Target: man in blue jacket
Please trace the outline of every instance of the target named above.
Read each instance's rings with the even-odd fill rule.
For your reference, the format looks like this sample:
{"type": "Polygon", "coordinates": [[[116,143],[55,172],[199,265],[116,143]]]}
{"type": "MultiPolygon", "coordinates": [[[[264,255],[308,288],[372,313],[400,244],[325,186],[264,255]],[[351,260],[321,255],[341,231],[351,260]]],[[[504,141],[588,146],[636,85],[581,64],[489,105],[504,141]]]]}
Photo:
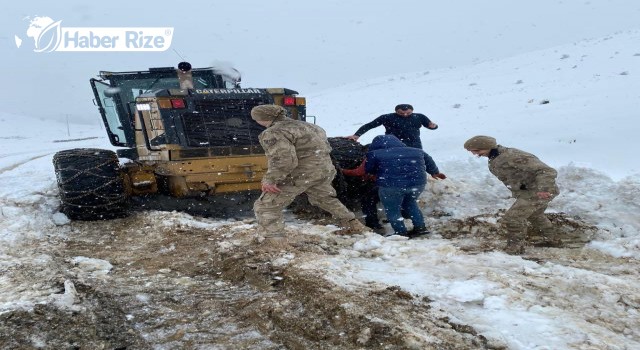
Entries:
{"type": "Polygon", "coordinates": [[[385,134],[395,136],[407,146],[423,149],[420,138],[420,130],[421,126],[431,130],[437,129],[438,125],[432,122],[429,118],[422,114],[418,113],[413,113],[413,107],[409,104],[398,104],[395,109],[395,113],[385,114],[362,126],[357,130],[355,134],[346,137],[355,141],[361,136],[371,129],[381,126],[385,126],[385,134]]]}
{"type": "Polygon", "coordinates": [[[395,135],[381,135],[375,137],[369,147],[369,151],[366,156],[365,172],[376,176],[376,183],[379,188],[379,196],[385,210],[386,215],[396,235],[410,237],[428,233],[422,213],[417,203],[417,199],[424,189],[427,181],[426,173],[437,179],[446,179],[445,175],[441,173],[432,158],[426,153],[420,149],[408,146],[401,142],[395,135]],[[406,212],[412,220],[413,228],[412,232],[407,231],[401,211],[406,212]]]}

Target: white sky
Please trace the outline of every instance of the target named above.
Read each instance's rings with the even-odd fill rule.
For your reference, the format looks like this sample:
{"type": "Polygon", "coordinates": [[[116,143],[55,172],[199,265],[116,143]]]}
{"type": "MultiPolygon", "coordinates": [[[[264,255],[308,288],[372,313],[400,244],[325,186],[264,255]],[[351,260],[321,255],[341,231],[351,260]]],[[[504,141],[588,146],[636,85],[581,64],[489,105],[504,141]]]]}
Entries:
{"type": "Polygon", "coordinates": [[[472,0],[434,1],[407,0],[389,1],[378,0],[272,1],[192,1],[171,5],[150,1],[122,1],[90,2],[73,0],[62,2],[36,1],[11,1],[4,4],[0,19],[0,45],[3,55],[0,74],[7,83],[2,84],[0,98],[7,112],[57,119],[91,120],[97,116],[87,81],[101,70],[136,70],[156,66],[175,66],[181,60],[174,49],[197,67],[208,66],[217,61],[231,63],[243,73],[244,87],[287,87],[306,94],[347,83],[392,74],[462,65],[601,36],[639,26],[640,2],[633,0],[547,0],[527,1],[495,0],[483,2],[472,0]],[[172,26],[175,32],[171,50],[158,53],[34,53],[26,33],[28,22],[23,19],[34,14],[62,21],[62,27],[172,26]],[[14,34],[26,41],[20,50],[14,45],[14,34]],[[46,105],[46,111],[33,102],[34,98],[46,105]]]}
{"type": "MultiPolygon", "coordinates": [[[[452,52],[450,60],[462,66],[451,69],[443,61],[425,61],[434,47],[464,50],[464,25],[453,31],[448,40],[437,41],[431,27],[427,46],[417,34],[410,42],[423,53],[423,63],[404,61],[390,37],[380,39],[389,47],[367,47],[369,58],[339,51],[354,43],[331,35],[329,42],[344,40],[324,61],[324,67],[339,68],[330,60],[336,59],[350,76],[319,68],[303,58],[293,59],[285,46],[260,46],[263,53],[251,57],[273,69],[260,69],[247,55],[250,46],[218,50],[213,46],[197,51],[206,65],[212,56],[246,63],[238,66],[245,74],[247,87],[281,78],[283,84],[304,85],[324,77],[328,88],[308,93],[309,109],[331,136],[352,134],[359,125],[391,110],[396,103],[408,102],[440,124],[438,131],[422,131],[423,144],[449,179],[431,184],[423,196],[428,224],[437,228],[441,221],[497,212],[511,203],[507,189],[487,171],[486,159],[473,158],[461,148],[465,139],[479,133],[495,136],[500,143],[530,151],[558,169],[561,195],[551,203],[550,210],[598,227],[593,241],[583,249],[545,250],[546,255],[558,257],[541,263],[495,252],[468,254],[461,250],[465,239],[445,239],[437,233],[427,239],[409,241],[370,234],[361,237],[337,256],[299,263],[302,268],[322,269],[327,278],[355,290],[395,284],[416,295],[428,296],[445,317],[470,325],[497,344],[505,344],[511,349],[640,349],[639,283],[640,235],[640,167],[637,159],[640,101],[640,31],[635,29],[609,34],[633,26],[629,18],[638,19],[635,2],[550,2],[504,13],[486,4],[471,11],[451,5],[450,12],[463,16],[465,25],[477,21],[485,24],[471,42],[481,41],[495,27],[506,36],[517,32],[516,14],[530,13],[532,20],[545,16],[555,21],[557,35],[540,38],[530,30],[525,37],[537,51],[528,51],[527,47],[494,45],[505,56],[527,51],[521,55],[475,64],[458,58],[462,56],[488,58],[493,55],[477,48],[466,53],[452,52]],[[432,211],[448,212],[449,217],[435,218],[432,211]],[[375,51],[395,54],[380,58],[375,51]],[[595,38],[573,43],[581,36],[595,38]],[[573,29],[573,36],[560,37],[573,29]]],[[[14,66],[35,68],[52,80],[61,80],[60,67],[78,66],[68,80],[79,79],[73,94],[63,86],[45,83],[25,73],[32,90],[2,88],[3,98],[19,102],[0,109],[0,265],[11,272],[26,268],[46,274],[53,259],[46,252],[48,235],[64,235],[69,223],[57,211],[57,191],[51,158],[56,150],[78,147],[109,147],[94,107],[86,107],[88,125],[66,124],[48,118],[78,99],[90,99],[87,78],[98,69],[138,68],[145,58],[127,54],[64,56],[21,52],[7,57],[14,66]],[[46,92],[55,101],[28,102],[25,98],[46,92]],[[73,142],[53,141],[92,138],[73,142]]],[[[8,274],[0,277],[0,312],[45,301],[64,305],[55,287],[37,279],[17,282],[8,274]]],[[[38,13],[62,19],[71,27],[75,21],[98,22],[115,13],[114,1],[99,5],[71,5],[66,8],[21,9],[25,14],[38,13]]],[[[220,225],[245,225],[173,214],[171,218],[198,228],[210,228],[212,236],[220,225]]],[[[201,10],[189,17],[203,33],[222,41],[231,36],[215,26],[205,21],[201,10]]],[[[296,222],[287,223],[302,234],[324,236],[335,228],[296,222]]],[[[312,22],[292,32],[292,43],[312,37],[308,31],[336,33],[312,22]]],[[[422,11],[407,11],[407,16],[425,17],[445,25],[442,16],[429,15],[435,5],[427,3],[422,11]]],[[[78,258],[106,275],[109,262],[78,258]]],[[[200,42],[178,37],[173,39],[181,52],[200,42]]],[[[247,37],[270,37],[266,31],[250,34],[248,18],[239,25],[247,37]]],[[[268,22],[257,4],[242,13],[268,22]]],[[[231,32],[231,8],[219,12],[226,30],[231,32]]],[[[353,2],[338,6],[343,16],[356,8],[353,2]]],[[[375,128],[361,139],[364,143],[383,131],[375,128]]],[[[168,52],[160,65],[173,64],[174,58],[168,52]]],[[[175,25],[161,20],[150,22],[146,25],[175,25]]],[[[130,8],[131,21],[143,10],[130,8]]],[[[328,22],[338,27],[346,24],[336,19],[328,22]]],[[[288,2],[289,7],[302,6],[296,2],[288,2]]],[[[2,73],[14,79],[16,72],[2,73]]],[[[366,18],[368,9],[357,12],[366,18]]],[[[186,24],[186,16],[175,20],[186,24]]]]}

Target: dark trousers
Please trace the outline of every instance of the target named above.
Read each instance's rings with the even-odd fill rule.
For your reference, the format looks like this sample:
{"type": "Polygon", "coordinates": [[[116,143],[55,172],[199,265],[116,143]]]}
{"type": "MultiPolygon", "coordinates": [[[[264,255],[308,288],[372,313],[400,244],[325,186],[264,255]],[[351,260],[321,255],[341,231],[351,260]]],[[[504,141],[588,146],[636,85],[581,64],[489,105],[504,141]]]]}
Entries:
{"type": "Polygon", "coordinates": [[[377,205],[380,201],[378,191],[378,187],[373,183],[369,183],[362,187],[361,203],[361,207],[362,211],[365,217],[365,226],[372,228],[378,228],[382,227],[379,220],[378,215],[378,209],[377,205]]]}
{"type": "Polygon", "coordinates": [[[414,228],[421,228],[425,227],[425,222],[421,211],[418,205],[417,200],[423,191],[425,185],[407,188],[389,187],[379,187],[379,193],[380,199],[384,207],[387,218],[393,229],[396,234],[406,234],[407,230],[403,219],[402,210],[411,218],[414,228]]]}

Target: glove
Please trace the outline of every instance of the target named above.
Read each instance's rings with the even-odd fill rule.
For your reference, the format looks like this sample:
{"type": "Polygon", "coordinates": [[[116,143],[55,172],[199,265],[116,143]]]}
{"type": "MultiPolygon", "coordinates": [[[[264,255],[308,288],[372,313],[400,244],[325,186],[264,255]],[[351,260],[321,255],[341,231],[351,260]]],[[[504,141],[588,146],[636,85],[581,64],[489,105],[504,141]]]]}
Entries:
{"type": "Polygon", "coordinates": [[[438,174],[433,174],[432,176],[433,178],[443,180],[447,178],[445,174],[441,173],[436,173],[438,174]]]}

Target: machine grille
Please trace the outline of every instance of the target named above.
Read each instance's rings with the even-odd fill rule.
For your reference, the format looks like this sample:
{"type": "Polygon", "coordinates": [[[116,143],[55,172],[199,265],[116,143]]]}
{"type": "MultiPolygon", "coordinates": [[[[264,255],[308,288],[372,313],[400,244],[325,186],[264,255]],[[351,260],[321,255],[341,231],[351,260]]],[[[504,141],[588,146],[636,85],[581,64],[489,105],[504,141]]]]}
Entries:
{"type": "Polygon", "coordinates": [[[259,146],[258,135],[264,128],[251,119],[250,112],[253,107],[260,104],[269,103],[260,99],[249,99],[245,100],[233,99],[205,99],[195,101],[194,112],[186,113],[182,119],[188,147],[229,147],[233,149],[246,149],[251,150],[259,146]]]}

